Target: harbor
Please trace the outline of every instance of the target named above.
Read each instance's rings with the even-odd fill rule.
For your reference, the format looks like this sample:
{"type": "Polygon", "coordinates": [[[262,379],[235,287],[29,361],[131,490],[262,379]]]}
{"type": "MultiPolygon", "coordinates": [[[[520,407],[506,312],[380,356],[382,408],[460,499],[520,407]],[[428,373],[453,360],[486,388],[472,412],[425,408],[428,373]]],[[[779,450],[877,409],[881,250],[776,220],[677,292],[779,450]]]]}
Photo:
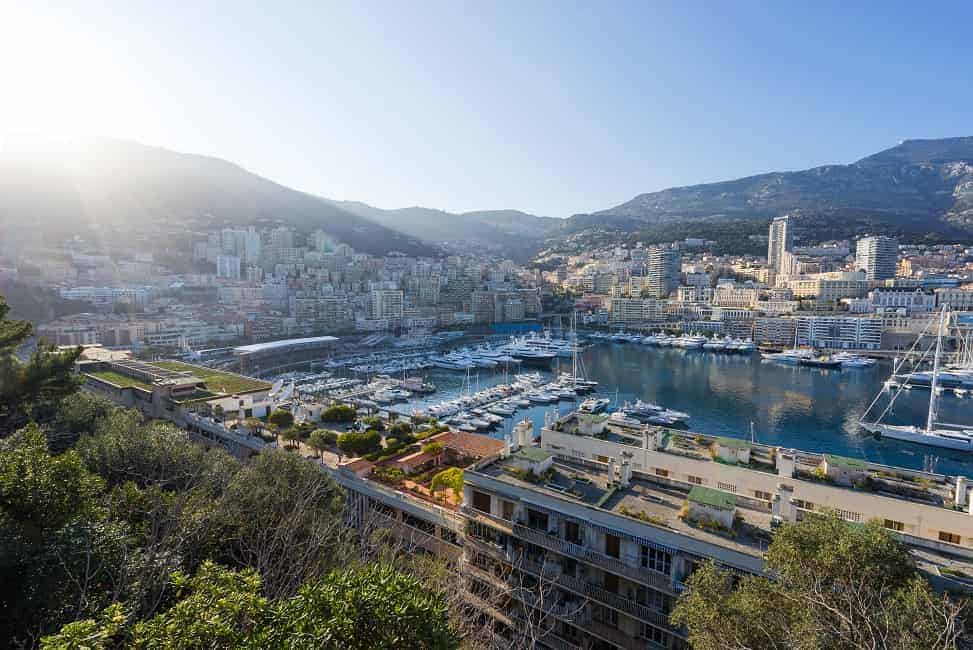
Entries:
{"type": "MultiPolygon", "coordinates": [[[[537,431],[547,420],[568,413],[593,396],[608,400],[607,413],[639,400],[689,415],[686,428],[706,434],[750,439],[752,433],[757,443],[864,458],[876,463],[973,476],[973,456],[969,452],[932,448],[889,439],[877,439],[862,429],[859,421],[891,372],[891,362],[881,361],[860,368],[820,368],[764,362],[759,354],[712,354],[702,350],[652,346],[629,342],[598,341],[579,352],[585,378],[598,383],[593,393],[571,400],[558,400],[552,403],[529,403],[484,432],[497,438],[511,432],[516,422],[526,417],[533,421],[537,431]]],[[[399,414],[409,415],[510,382],[516,375],[501,368],[480,368],[462,372],[430,367],[422,376],[437,387],[435,394],[417,395],[388,407],[399,414]]],[[[925,421],[929,390],[915,389],[898,396],[888,422],[908,424],[925,421]]],[[[944,421],[968,422],[973,401],[947,392],[939,404],[939,414],[944,421]]],[[[548,370],[532,370],[548,383],[561,373],[571,374],[572,358],[557,357],[548,370]]]]}

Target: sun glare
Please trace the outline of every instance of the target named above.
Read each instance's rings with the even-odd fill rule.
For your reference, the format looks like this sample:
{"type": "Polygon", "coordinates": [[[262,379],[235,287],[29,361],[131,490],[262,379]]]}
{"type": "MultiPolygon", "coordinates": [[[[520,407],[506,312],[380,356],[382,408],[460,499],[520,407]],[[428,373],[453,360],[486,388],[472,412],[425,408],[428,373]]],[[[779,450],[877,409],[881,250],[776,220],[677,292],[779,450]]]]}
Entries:
{"type": "Polygon", "coordinates": [[[95,34],[85,33],[71,24],[0,4],[3,8],[0,29],[0,135],[40,134],[54,145],[59,138],[124,131],[133,114],[131,78],[128,74],[120,52],[115,52],[95,34]]]}

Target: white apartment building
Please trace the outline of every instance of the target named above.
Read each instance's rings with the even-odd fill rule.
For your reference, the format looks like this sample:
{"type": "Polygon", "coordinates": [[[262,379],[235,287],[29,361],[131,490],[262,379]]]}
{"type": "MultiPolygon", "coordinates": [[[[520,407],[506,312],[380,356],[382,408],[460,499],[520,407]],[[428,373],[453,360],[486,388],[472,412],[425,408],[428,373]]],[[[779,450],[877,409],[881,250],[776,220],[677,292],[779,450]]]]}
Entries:
{"type": "Polygon", "coordinates": [[[876,350],[881,348],[883,326],[881,317],[830,316],[797,317],[797,345],[825,349],[841,349],[876,350]]]}
{"type": "Polygon", "coordinates": [[[880,312],[891,310],[902,310],[906,313],[926,313],[935,310],[938,297],[934,294],[926,293],[921,289],[901,289],[875,288],[869,294],[869,301],[875,311],[880,312]]]}
{"type": "Polygon", "coordinates": [[[793,251],[793,231],[789,218],[788,216],[774,218],[769,228],[768,255],[768,265],[773,271],[777,272],[781,271],[781,267],[783,260],[783,253],[793,251]]]}
{"type": "Polygon", "coordinates": [[[898,245],[895,239],[884,236],[872,236],[859,239],[857,243],[855,263],[856,269],[863,270],[870,281],[890,279],[895,277],[898,254],[898,245]]]}
{"type": "Polygon", "coordinates": [[[388,320],[398,319],[402,318],[403,304],[404,297],[401,289],[373,289],[372,294],[371,306],[372,312],[372,318],[388,320]]]}

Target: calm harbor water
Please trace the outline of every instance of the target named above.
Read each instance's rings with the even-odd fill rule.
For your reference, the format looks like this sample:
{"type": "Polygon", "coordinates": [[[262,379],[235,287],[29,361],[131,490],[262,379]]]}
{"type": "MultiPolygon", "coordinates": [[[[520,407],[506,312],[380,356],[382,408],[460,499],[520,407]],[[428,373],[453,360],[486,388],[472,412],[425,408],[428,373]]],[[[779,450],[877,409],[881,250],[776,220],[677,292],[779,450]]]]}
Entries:
{"type": "MultiPolygon", "coordinates": [[[[827,370],[781,365],[762,361],[759,354],[743,356],[615,343],[599,343],[585,350],[582,356],[587,377],[599,382],[598,394],[623,402],[641,399],[691,414],[690,430],[749,439],[752,421],[757,442],[863,458],[880,463],[973,477],[973,454],[872,438],[860,432],[857,421],[879,391],[891,368],[886,361],[866,369],[827,370]]],[[[891,423],[924,424],[929,391],[915,388],[898,396],[893,414],[885,420],[891,423]]],[[[430,371],[427,376],[441,389],[428,400],[408,404],[407,409],[452,398],[464,390],[465,374],[446,371],[430,371]]],[[[973,424],[973,397],[959,398],[946,393],[940,400],[940,421],[973,424]]],[[[520,412],[492,434],[499,437],[511,429],[513,422],[530,416],[538,432],[552,406],[537,406],[520,412]]],[[[484,388],[504,381],[503,371],[481,370],[472,375],[473,388],[484,388]]],[[[571,411],[577,403],[561,401],[557,406],[561,414],[571,411]]],[[[888,397],[883,397],[873,413],[880,413],[888,397]]],[[[561,359],[562,368],[570,371],[570,360],[561,359]]]]}

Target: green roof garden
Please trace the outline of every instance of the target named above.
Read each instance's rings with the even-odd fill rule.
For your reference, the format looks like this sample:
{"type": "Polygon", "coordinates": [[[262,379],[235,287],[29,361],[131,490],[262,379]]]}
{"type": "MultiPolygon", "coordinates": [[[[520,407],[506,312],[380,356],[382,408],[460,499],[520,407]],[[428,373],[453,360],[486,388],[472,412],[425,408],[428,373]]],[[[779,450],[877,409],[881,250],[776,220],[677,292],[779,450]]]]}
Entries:
{"type": "Polygon", "coordinates": [[[537,447],[521,447],[520,449],[512,454],[512,457],[526,460],[532,462],[542,462],[552,457],[552,454],[537,447]]]}
{"type": "Polygon", "coordinates": [[[824,454],[824,461],[830,466],[847,469],[864,471],[867,467],[866,462],[860,459],[841,456],[830,454],[824,454]]]}
{"type": "Polygon", "coordinates": [[[687,498],[691,502],[712,507],[721,510],[733,510],[736,506],[736,496],[732,494],[718,490],[701,486],[694,486],[690,491],[687,498]]]}
{"type": "Polygon", "coordinates": [[[718,437],[716,440],[717,444],[728,449],[735,449],[739,450],[751,448],[751,443],[742,439],[727,437],[718,437]]]}
{"type": "Polygon", "coordinates": [[[111,370],[86,371],[84,374],[109,383],[122,388],[134,387],[149,391],[151,391],[152,386],[145,382],[111,370]]]}
{"type": "Polygon", "coordinates": [[[267,382],[236,374],[181,362],[169,360],[152,362],[151,365],[162,369],[180,372],[190,372],[194,376],[199,378],[205,385],[207,390],[216,393],[221,393],[229,395],[269,389],[271,385],[267,382]]]}

